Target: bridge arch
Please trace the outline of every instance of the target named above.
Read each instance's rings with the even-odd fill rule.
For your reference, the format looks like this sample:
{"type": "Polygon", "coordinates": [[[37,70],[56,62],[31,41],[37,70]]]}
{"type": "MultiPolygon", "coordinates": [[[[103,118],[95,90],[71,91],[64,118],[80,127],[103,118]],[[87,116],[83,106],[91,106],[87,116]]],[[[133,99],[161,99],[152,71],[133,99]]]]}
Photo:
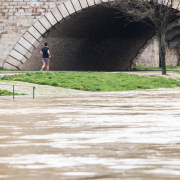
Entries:
{"type": "Polygon", "coordinates": [[[177,48],[178,50],[179,55],[180,53],[180,19],[176,19],[169,27],[166,31],[166,41],[168,42],[168,46],[171,48],[177,48]]]}
{"type": "Polygon", "coordinates": [[[105,70],[107,71],[122,70],[132,69],[139,56],[148,45],[149,41],[154,35],[154,30],[149,27],[144,27],[142,24],[138,23],[131,25],[123,31],[124,27],[123,21],[121,29],[116,23],[110,26],[116,10],[101,5],[104,3],[112,3],[108,0],[69,0],[56,7],[36,21],[23,35],[17,42],[4,63],[3,68],[8,69],[39,70],[41,66],[39,52],[45,41],[49,42],[51,51],[53,56],[51,66],[51,70],[105,70]],[[62,40],[57,42],[56,42],[58,38],[62,40]],[[121,34],[126,37],[121,37],[121,34]],[[80,40],[76,40],[78,37],[80,40]],[[127,54],[124,54],[125,50],[127,54]]]}

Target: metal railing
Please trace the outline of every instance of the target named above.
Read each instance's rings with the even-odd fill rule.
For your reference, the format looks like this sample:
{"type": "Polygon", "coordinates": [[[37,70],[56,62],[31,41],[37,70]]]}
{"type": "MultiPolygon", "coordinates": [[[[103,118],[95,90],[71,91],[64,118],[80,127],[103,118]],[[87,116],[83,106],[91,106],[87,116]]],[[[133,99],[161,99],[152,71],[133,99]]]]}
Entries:
{"type": "MultiPolygon", "coordinates": [[[[0,84],[1,87],[1,85],[8,86],[12,86],[13,98],[14,100],[15,98],[15,86],[19,86],[28,87],[32,87],[33,97],[34,100],[35,96],[35,86],[21,85],[5,84],[0,84]]],[[[7,89],[7,91],[8,91],[8,90],[7,89]]]]}

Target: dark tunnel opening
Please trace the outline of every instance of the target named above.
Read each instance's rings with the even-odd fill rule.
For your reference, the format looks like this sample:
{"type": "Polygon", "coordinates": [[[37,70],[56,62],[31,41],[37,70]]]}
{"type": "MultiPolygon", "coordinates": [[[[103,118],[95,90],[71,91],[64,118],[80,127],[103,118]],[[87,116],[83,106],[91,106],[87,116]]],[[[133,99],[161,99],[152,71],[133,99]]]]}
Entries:
{"type": "Polygon", "coordinates": [[[50,63],[50,70],[82,71],[112,71],[127,70],[131,66],[133,58],[135,57],[138,51],[143,45],[154,33],[154,29],[143,24],[138,22],[129,24],[125,26],[127,23],[124,18],[121,18],[114,20],[117,15],[117,11],[113,8],[109,8],[103,5],[97,5],[95,6],[81,11],[81,12],[73,14],[72,16],[64,20],[49,32],[49,35],[41,41],[41,43],[39,47],[33,51],[31,58],[24,64],[24,70],[39,70],[42,64],[41,59],[39,52],[43,46],[44,42],[48,42],[52,56],[50,63]]]}

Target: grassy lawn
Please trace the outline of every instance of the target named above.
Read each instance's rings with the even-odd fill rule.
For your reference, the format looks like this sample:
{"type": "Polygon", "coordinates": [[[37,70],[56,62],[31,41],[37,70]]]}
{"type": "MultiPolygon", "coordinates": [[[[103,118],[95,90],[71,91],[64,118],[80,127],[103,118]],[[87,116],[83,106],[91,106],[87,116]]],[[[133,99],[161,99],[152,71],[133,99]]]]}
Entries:
{"type": "MultiPolygon", "coordinates": [[[[6,90],[0,90],[0,96],[12,96],[13,94],[14,93],[6,90]]],[[[27,94],[21,93],[16,93],[13,95],[25,95],[27,94]]]]}
{"type": "Polygon", "coordinates": [[[21,71],[19,70],[12,70],[4,69],[0,67],[0,71],[21,71]]]}
{"type": "MultiPolygon", "coordinates": [[[[161,70],[161,68],[157,67],[152,67],[138,66],[133,67],[137,70],[161,70]]],[[[180,66],[166,66],[166,69],[169,70],[173,70],[180,69],[180,66]]]]}
{"type": "Polygon", "coordinates": [[[178,74],[180,74],[180,70],[175,70],[174,72],[178,74]]]}
{"type": "MultiPolygon", "coordinates": [[[[13,93],[6,90],[0,90],[0,96],[6,95],[7,96],[13,95],[13,93]]],[[[16,95],[17,95],[17,94],[16,93],[16,95]]]]}
{"type": "MultiPolygon", "coordinates": [[[[3,71],[12,71],[12,72],[16,71],[21,72],[23,70],[17,70],[19,69],[14,70],[10,69],[3,69],[1,66],[0,68],[0,72],[3,71]]],[[[26,69],[26,71],[27,71],[27,70],[26,69]]]]}
{"type": "Polygon", "coordinates": [[[154,77],[140,76],[131,74],[121,73],[94,72],[38,72],[34,73],[29,73],[11,76],[5,76],[1,79],[6,80],[21,81],[39,84],[49,85],[53,86],[57,86],[61,87],[81,90],[88,91],[124,91],[128,90],[147,89],[167,88],[176,87],[180,87],[180,82],[177,81],[172,79],[168,79],[161,77],[154,77]]]}

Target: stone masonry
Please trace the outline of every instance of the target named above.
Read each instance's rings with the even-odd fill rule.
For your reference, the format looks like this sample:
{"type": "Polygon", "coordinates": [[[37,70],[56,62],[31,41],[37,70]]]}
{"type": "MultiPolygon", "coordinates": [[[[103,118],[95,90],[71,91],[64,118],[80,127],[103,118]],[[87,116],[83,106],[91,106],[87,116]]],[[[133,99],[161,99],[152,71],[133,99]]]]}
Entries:
{"type": "Polygon", "coordinates": [[[43,46],[44,42],[48,42],[52,54],[50,66],[50,69],[56,70],[93,71],[110,71],[127,70],[132,64],[132,60],[146,40],[154,34],[153,30],[146,26],[145,27],[140,23],[133,23],[125,27],[125,23],[124,19],[118,20],[112,24],[116,11],[113,9],[105,7],[101,5],[97,5],[96,7],[87,9],[81,13],[73,14],[71,18],[68,19],[61,22],[57,27],[52,29],[47,37],[43,38],[38,48],[33,51],[32,55],[29,60],[24,63],[22,68],[25,70],[29,70],[32,68],[35,70],[39,70],[42,65],[40,60],[39,52],[43,46]]]}
{"type": "MultiPolygon", "coordinates": [[[[133,64],[148,66],[158,66],[158,46],[155,38],[150,39],[153,34],[153,30],[145,28],[138,24],[131,25],[129,29],[124,27],[124,22],[121,22],[112,25],[112,17],[106,13],[106,8],[100,7],[102,3],[107,3],[109,0],[70,0],[66,1],[60,0],[39,0],[40,4],[40,9],[30,9],[30,0],[0,0],[0,51],[1,55],[0,60],[0,67],[4,64],[3,68],[14,69],[19,69],[38,70],[41,64],[39,52],[45,41],[50,42],[53,54],[53,56],[51,60],[52,70],[124,70],[133,68],[133,64]],[[53,45],[55,41],[57,44],[53,45]]],[[[177,48],[167,48],[167,65],[176,65],[178,57],[177,48]]]]}
{"type": "Polygon", "coordinates": [[[40,4],[40,8],[38,9],[32,9],[30,8],[30,4],[31,0],[0,0],[0,55],[1,53],[0,60],[0,68],[4,62],[9,54],[11,50],[18,40],[25,32],[28,28],[34,24],[38,19],[44,15],[49,11],[55,7],[63,2],[63,0],[38,0],[40,4]]]}
{"type": "MultiPolygon", "coordinates": [[[[159,47],[157,37],[153,37],[149,45],[147,46],[138,59],[136,65],[148,66],[153,67],[158,67],[159,65],[159,47]]],[[[166,43],[166,65],[169,66],[177,66],[179,57],[177,48],[168,48],[168,46],[166,43]]]]}

